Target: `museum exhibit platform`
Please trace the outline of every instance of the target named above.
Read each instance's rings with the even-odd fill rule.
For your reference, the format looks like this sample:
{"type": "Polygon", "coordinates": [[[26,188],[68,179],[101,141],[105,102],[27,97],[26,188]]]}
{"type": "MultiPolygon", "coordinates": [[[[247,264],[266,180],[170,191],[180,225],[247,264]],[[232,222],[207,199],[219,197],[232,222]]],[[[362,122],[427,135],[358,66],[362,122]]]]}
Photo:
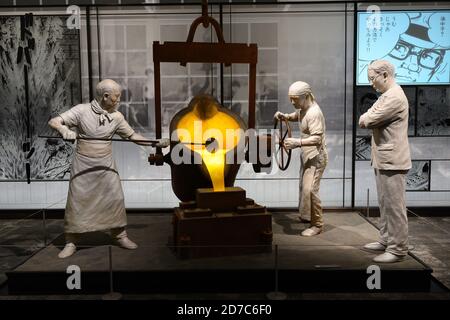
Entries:
{"type": "MultiPolygon", "coordinates": [[[[7,273],[9,294],[105,293],[112,291],[124,293],[179,293],[202,292],[269,292],[277,290],[287,292],[367,292],[368,267],[374,264],[371,259],[377,254],[361,249],[364,244],[377,240],[378,230],[358,212],[328,212],[324,213],[325,225],[323,233],[314,237],[301,237],[299,232],[308,226],[300,222],[296,213],[272,212],[273,245],[271,250],[265,252],[231,256],[181,259],[170,245],[172,232],[172,214],[149,214],[129,215],[128,228],[129,237],[140,245],[137,250],[128,250],[113,246],[108,235],[103,233],[94,233],[86,236],[80,249],[71,257],[61,260],[57,256],[64,243],[63,234],[16,268],[7,273]],[[81,274],[81,290],[68,290],[66,284],[69,274],[66,269],[72,265],[80,266],[81,274]],[[113,287],[109,287],[112,279],[113,287]]],[[[432,280],[431,269],[413,255],[408,255],[403,261],[393,264],[380,264],[381,274],[381,289],[377,292],[429,292],[432,280]]]]}

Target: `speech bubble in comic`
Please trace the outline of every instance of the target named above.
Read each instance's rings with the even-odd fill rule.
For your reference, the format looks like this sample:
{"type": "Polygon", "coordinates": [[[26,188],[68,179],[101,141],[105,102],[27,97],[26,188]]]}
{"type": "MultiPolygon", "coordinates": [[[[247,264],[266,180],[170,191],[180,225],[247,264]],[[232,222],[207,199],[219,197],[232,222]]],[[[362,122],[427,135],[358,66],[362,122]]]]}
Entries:
{"type": "Polygon", "coordinates": [[[428,21],[429,26],[428,35],[431,41],[435,43],[438,47],[443,48],[450,48],[450,12],[440,12],[436,13],[433,13],[430,17],[428,21]]]}
{"type": "Polygon", "coordinates": [[[398,41],[401,34],[405,32],[408,28],[410,23],[410,18],[406,13],[384,12],[374,12],[370,13],[359,13],[358,34],[358,52],[359,60],[371,61],[385,56],[392,50],[398,41]]]}

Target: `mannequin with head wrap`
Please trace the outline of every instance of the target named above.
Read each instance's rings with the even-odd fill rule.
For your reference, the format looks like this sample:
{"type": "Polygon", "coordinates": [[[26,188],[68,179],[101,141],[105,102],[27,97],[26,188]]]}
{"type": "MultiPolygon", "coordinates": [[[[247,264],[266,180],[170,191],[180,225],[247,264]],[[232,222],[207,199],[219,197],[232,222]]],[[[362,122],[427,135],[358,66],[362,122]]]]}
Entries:
{"type": "Polygon", "coordinates": [[[302,153],[301,157],[302,163],[300,186],[299,205],[300,220],[303,222],[310,222],[310,226],[302,232],[302,236],[313,236],[322,232],[323,222],[321,201],[319,197],[320,180],[328,162],[328,157],[325,139],[325,120],[322,112],[319,106],[316,102],[309,83],[298,81],[290,85],[288,94],[291,103],[296,110],[292,113],[287,114],[277,111],[273,117],[280,120],[285,119],[291,121],[298,121],[301,133],[301,138],[289,138],[285,140],[285,145],[287,149],[302,148],[302,153]]]}

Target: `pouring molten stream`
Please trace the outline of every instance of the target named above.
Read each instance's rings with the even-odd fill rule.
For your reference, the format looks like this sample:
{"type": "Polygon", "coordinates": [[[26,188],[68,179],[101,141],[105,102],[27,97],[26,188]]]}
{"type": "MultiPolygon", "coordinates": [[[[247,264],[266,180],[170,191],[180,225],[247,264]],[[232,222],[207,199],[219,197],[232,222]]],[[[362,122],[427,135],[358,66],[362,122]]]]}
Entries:
{"type": "Polygon", "coordinates": [[[241,138],[239,133],[241,128],[237,120],[227,113],[221,110],[222,108],[213,97],[204,95],[194,98],[192,111],[184,115],[177,124],[178,135],[180,142],[187,143],[186,146],[200,155],[209,173],[213,186],[214,191],[225,191],[225,171],[226,153],[237,146],[241,138]],[[214,141],[214,145],[200,145],[209,139],[214,141]]]}

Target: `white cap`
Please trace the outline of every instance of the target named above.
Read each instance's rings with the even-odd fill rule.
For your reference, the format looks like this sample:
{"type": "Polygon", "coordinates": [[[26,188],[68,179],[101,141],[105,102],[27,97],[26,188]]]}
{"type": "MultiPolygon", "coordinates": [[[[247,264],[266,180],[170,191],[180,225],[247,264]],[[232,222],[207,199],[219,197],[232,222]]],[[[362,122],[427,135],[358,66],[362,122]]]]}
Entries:
{"type": "Polygon", "coordinates": [[[308,83],[300,81],[295,81],[289,88],[288,95],[296,96],[300,96],[306,94],[311,94],[312,92],[310,85],[308,83]]]}

